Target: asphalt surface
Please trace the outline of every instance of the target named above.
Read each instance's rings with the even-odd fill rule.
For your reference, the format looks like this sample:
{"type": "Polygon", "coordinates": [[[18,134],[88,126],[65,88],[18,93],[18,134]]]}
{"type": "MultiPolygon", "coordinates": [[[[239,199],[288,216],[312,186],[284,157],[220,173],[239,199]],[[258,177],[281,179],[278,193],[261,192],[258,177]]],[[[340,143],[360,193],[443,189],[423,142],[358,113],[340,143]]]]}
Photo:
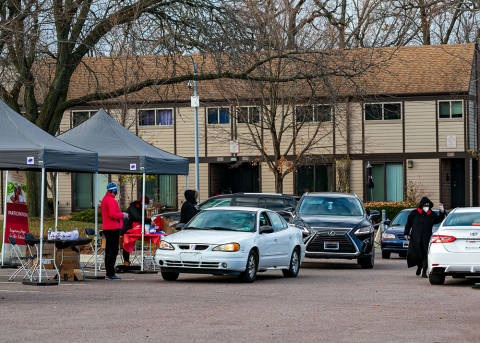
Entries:
{"type": "Polygon", "coordinates": [[[122,281],[90,280],[45,287],[27,286],[6,281],[13,270],[0,269],[0,342],[151,342],[345,342],[479,342],[480,290],[471,288],[479,279],[453,279],[449,276],[444,286],[433,286],[425,279],[415,276],[415,269],[407,269],[405,260],[392,255],[391,260],[382,260],[377,253],[375,268],[371,270],[361,270],[354,261],[340,260],[305,260],[296,279],[285,279],[280,271],[261,272],[254,284],[240,284],[235,277],[222,277],[184,274],[176,282],[164,282],[160,275],[121,274],[122,281]]]}

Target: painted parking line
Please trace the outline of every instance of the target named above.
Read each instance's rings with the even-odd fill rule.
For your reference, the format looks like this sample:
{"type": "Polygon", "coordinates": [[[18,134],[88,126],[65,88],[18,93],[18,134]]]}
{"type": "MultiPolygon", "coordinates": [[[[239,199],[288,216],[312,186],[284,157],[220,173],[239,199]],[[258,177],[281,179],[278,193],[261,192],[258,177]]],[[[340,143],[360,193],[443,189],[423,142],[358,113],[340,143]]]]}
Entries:
{"type": "Polygon", "coordinates": [[[31,293],[33,292],[38,293],[41,291],[27,291],[11,290],[0,290],[0,292],[13,293],[31,293]]]}

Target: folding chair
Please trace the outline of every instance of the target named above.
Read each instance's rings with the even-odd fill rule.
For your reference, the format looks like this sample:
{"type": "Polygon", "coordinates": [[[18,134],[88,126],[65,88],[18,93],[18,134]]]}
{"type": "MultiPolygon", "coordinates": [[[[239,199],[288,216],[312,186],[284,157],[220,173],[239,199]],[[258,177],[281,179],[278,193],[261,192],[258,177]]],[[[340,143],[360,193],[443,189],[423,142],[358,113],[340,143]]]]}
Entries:
{"type": "Polygon", "coordinates": [[[98,237],[95,233],[95,230],[91,228],[85,228],[85,232],[86,236],[90,237],[93,236],[93,238],[91,242],[90,243],[90,249],[91,247],[93,253],[91,257],[85,262],[84,267],[87,267],[88,263],[91,263],[93,268],[95,265],[95,240],[97,243],[97,262],[98,270],[100,270],[105,257],[105,254],[101,243],[103,235],[103,231],[102,230],[100,231],[98,237]]]}
{"type": "Polygon", "coordinates": [[[30,281],[36,280],[33,274],[33,272],[30,266],[30,263],[34,261],[31,257],[32,256],[23,256],[16,242],[15,238],[11,237],[8,237],[9,243],[11,244],[13,252],[14,252],[18,259],[20,263],[20,267],[11,275],[8,281],[13,281],[19,274],[22,270],[26,273],[23,279],[27,278],[27,276],[30,281]]]}
{"type": "MultiPolygon", "coordinates": [[[[25,241],[27,244],[27,246],[31,261],[35,262],[36,258],[38,262],[38,260],[39,254],[38,256],[39,249],[37,244],[32,242],[35,238],[34,235],[30,233],[26,233],[25,236],[25,241]]],[[[32,268],[29,269],[33,272],[32,273],[38,272],[37,263],[34,263],[32,268]]],[[[44,260],[46,256],[48,256],[47,252],[42,254],[43,259],[41,260],[44,260]]],[[[47,273],[45,269],[45,274],[47,277],[48,280],[49,278],[47,273]]],[[[45,268],[44,264],[42,262],[42,266],[45,268]]],[[[48,260],[52,260],[50,259],[45,259],[48,260]]]]}

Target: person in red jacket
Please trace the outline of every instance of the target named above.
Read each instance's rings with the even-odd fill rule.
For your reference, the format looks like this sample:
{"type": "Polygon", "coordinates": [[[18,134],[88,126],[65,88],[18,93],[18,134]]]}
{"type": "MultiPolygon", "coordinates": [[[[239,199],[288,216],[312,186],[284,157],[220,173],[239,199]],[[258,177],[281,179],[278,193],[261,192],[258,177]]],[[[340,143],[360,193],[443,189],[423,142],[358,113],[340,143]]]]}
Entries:
{"type": "Polygon", "coordinates": [[[128,218],[128,213],[122,213],[118,204],[115,198],[118,192],[118,186],[114,183],[109,183],[107,186],[107,192],[101,201],[102,225],[102,229],[104,233],[106,241],[105,254],[106,280],[120,280],[120,277],[115,275],[115,264],[118,253],[119,235],[123,225],[122,219],[128,218]]]}

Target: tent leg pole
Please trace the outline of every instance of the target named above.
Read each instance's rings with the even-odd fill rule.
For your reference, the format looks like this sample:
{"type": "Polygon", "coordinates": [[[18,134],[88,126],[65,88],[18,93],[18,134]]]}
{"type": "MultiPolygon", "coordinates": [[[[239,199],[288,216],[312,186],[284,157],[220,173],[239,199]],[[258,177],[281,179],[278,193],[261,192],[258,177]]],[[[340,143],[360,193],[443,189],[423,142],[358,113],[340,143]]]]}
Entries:
{"type": "Polygon", "coordinates": [[[97,244],[98,238],[97,239],[98,233],[98,172],[95,172],[95,178],[94,182],[95,182],[94,186],[95,192],[94,198],[95,218],[95,277],[97,277],[97,256],[98,242],[97,244]]]}
{"type": "Polygon", "coordinates": [[[7,204],[8,192],[7,194],[8,188],[8,178],[9,172],[7,169],[6,173],[5,184],[5,194],[4,211],[3,230],[2,249],[2,267],[4,264],[4,260],[5,242],[6,220],[7,210],[7,204]]]}
{"type": "Polygon", "coordinates": [[[141,261],[141,269],[143,272],[144,268],[144,239],[145,215],[145,173],[143,173],[142,184],[142,207],[141,212],[142,210],[142,242],[141,261]]]}
{"type": "Polygon", "coordinates": [[[57,231],[58,225],[58,206],[59,202],[58,197],[59,177],[59,173],[57,171],[56,176],[56,187],[55,204],[55,231],[57,231]]]}
{"type": "Polygon", "coordinates": [[[43,259],[42,261],[43,245],[43,235],[44,207],[44,203],[45,181],[45,167],[42,167],[42,171],[41,190],[41,208],[40,215],[41,213],[40,222],[40,240],[39,247],[40,245],[40,250],[39,257],[40,255],[39,272],[39,281],[41,284],[42,280],[42,265],[43,259]]]}

